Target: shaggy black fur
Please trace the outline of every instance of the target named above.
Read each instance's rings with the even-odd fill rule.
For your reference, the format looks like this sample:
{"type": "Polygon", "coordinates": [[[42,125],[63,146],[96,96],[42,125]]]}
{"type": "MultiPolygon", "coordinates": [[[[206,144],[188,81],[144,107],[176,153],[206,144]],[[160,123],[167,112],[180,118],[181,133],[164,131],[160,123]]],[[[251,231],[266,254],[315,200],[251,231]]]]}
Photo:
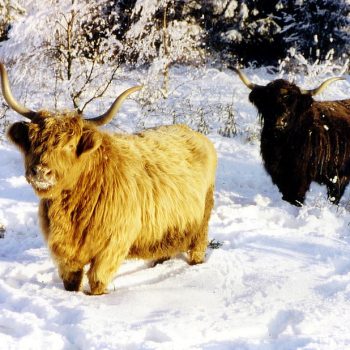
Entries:
{"type": "Polygon", "coordinates": [[[327,185],[328,197],[333,203],[337,204],[342,196],[350,178],[350,100],[318,102],[314,100],[310,94],[302,94],[300,89],[296,85],[280,79],[272,82],[265,86],[255,86],[249,96],[250,101],[257,107],[262,122],[261,143],[261,152],[265,168],[283,195],[283,199],[294,205],[300,206],[304,202],[305,196],[312,181],[327,185]]]}

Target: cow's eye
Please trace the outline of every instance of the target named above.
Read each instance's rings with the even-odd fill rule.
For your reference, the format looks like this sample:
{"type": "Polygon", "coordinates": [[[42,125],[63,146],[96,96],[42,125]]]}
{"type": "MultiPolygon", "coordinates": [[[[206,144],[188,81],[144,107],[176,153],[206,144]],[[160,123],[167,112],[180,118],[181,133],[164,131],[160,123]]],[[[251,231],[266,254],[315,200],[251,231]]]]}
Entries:
{"type": "Polygon", "coordinates": [[[73,143],[69,143],[65,145],[64,149],[67,151],[72,152],[70,151],[75,151],[75,147],[73,143]]]}
{"type": "Polygon", "coordinates": [[[283,95],[282,98],[283,101],[288,103],[291,102],[292,102],[292,96],[287,94],[288,95],[283,95]]]}

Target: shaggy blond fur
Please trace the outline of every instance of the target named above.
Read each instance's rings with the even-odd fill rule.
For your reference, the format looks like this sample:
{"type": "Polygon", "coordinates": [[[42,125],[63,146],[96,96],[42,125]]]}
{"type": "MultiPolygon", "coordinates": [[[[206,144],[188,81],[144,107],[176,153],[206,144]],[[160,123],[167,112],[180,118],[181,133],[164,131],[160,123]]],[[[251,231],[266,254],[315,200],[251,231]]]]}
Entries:
{"type": "Polygon", "coordinates": [[[57,264],[66,289],[75,291],[80,290],[84,266],[90,264],[88,277],[92,294],[102,294],[124,259],[133,258],[163,260],[182,252],[188,252],[190,265],[203,262],[207,245],[208,222],[213,204],[213,193],[217,160],[216,153],[212,143],[204,136],[183,125],[165,126],[130,135],[104,133],[78,116],[70,115],[52,116],[47,112],[40,112],[37,118],[30,123],[16,123],[9,128],[8,136],[21,150],[24,155],[27,178],[41,199],[39,213],[42,230],[52,255],[57,264]]]}

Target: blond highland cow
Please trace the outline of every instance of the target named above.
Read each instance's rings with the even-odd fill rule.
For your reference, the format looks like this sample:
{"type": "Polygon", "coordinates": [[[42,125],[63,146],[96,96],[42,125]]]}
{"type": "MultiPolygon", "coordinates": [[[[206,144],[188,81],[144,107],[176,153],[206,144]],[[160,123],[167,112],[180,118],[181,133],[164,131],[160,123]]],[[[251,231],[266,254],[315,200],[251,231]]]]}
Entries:
{"type": "Polygon", "coordinates": [[[83,119],[78,113],[54,113],[46,111],[32,111],[15,100],[11,91],[5,67],[0,63],[1,83],[3,96],[10,107],[31,121],[16,122],[8,129],[8,138],[23,152],[26,178],[40,198],[39,215],[42,231],[52,256],[57,265],[66,290],[77,291],[81,288],[84,266],[90,264],[88,275],[91,295],[105,294],[106,288],[124,259],[136,258],[162,261],[182,252],[188,252],[190,265],[204,262],[207,243],[208,223],[213,205],[213,194],[217,161],[216,151],[209,139],[183,125],[164,126],[133,134],[113,134],[98,130],[97,126],[109,123],[128,95],[142,88],[137,86],[127,90],[118,97],[106,113],[93,119],[83,119]]]}

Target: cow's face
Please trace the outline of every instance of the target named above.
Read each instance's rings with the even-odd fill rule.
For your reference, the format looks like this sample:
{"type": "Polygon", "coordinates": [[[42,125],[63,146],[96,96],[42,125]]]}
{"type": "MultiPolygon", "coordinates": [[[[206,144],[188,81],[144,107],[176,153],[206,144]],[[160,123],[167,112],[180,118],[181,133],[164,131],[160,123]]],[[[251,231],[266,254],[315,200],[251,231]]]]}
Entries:
{"type": "Polygon", "coordinates": [[[37,194],[43,198],[48,198],[60,193],[63,190],[69,189],[74,183],[82,168],[82,163],[86,162],[88,156],[100,146],[101,142],[101,137],[97,130],[93,128],[87,128],[79,116],[48,116],[46,112],[46,116],[40,115],[31,122],[18,122],[13,124],[8,131],[8,135],[11,141],[15,143],[20,149],[24,155],[25,167],[25,175],[27,180],[32,186],[37,194]]]}
{"type": "Polygon", "coordinates": [[[343,78],[339,77],[335,77],[327,79],[316,88],[309,90],[301,89],[294,84],[282,79],[275,80],[264,86],[255,84],[241,71],[237,68],[234,68],[240,79],[251,91],[249,98],[252,103],[256,106],[264,126],[263,130],[267,130],[279,133],[286,130],[301,119],[303,114],[309,109],[313,101],[312,97],[321,92],[330,84],[343,78]]]}
{"type": "Polygon", "coordinates": [[[288,128],[292,123],[295,116],[299,114],[297,112],[300,108],[301,103],[305,109],[307,105],[312,103],[312,97],[308,95],[303,95],[297,86],[284,80],[280,79],[271,82],[265,86],[257,86],[253,88],[249,96],[250,101],[255,105],[264,123],[265,127],[271,128],[277,131],[282,131],[288,128]]]}

